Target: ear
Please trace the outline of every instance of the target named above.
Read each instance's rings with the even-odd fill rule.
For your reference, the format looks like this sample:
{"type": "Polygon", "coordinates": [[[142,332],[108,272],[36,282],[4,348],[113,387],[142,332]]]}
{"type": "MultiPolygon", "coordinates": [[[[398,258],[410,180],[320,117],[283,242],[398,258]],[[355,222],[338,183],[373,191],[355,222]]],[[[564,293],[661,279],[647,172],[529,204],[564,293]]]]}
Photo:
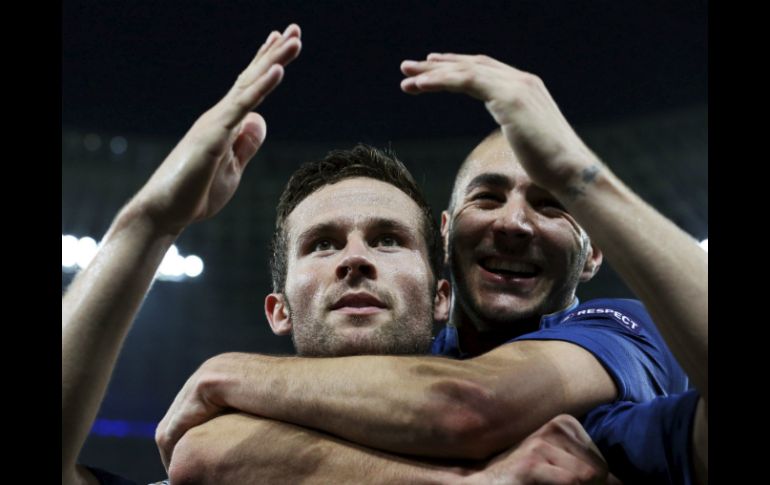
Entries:
{"type": "Polygon", "coordinates": [[[601,250],[590,241],[588,249],[588,255],[587,255],[583,270],[580,276],[580,282],[586,282],[593,278],[593,277],[599,269],[603,260],[603,255],[601,250]]]}
{"type": "Polygon", "coordinates": [[[437,322],[448,322],[450,306],[450,283],[445,279],[438,279],[437,282],[436,294],[434,300],[434,320],[437,322]]]}
{"type": "Polygon", "coordinates": [[[291,318],[286,304],[284,295],[280,293],[271,293],[265,297],[265,313],[272,330],[277,335],[286,335],[291,334],[292,328],[291,318]]]}
{"type": "Polygon", "coordinates": [[[448,247],[449,234],[450,218],[448,211],[444,210],[441,214],[441,234],[443,243],[444,257],[444,264],[447,264],[449,260],[448,247]]]}

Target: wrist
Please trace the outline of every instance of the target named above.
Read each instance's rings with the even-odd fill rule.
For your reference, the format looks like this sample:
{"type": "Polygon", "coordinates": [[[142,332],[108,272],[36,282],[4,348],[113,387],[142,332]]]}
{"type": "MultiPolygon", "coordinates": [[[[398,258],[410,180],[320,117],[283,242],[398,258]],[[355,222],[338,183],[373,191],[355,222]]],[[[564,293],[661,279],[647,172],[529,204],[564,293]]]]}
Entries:
{"type": "Polygon", "coordinates": [[[157,238],[168,237],[175,239],[182,233],[186,226],[179,224],[170,224],[165,222],[163,217],[159,217],[156,210],[152,210],[151,205],[142,201],[138,195],[129,201],[118,213],[112,225],[111,229],[120,230],[128,229],[145,232],[157,238]]]}

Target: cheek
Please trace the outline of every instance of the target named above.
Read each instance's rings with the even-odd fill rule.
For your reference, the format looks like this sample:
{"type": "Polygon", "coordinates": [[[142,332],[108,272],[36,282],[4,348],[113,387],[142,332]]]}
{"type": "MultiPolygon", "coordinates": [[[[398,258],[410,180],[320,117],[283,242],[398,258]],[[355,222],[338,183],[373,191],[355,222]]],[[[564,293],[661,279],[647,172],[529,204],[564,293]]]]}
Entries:
{"type": "Polygon", "coordinates": [[[552,219],[540,223],[540,232],[549,242],[551,246],[571,255],[580,254],[582,247],[582,240],[579,231],[571,224],[567,221],[562,219],[552,219]]]}
{"type": "Polygon", "coordinates": [[[311,267],[303,265],[292,268],[290,273],[291,277],[287,278],[286,287],[287,294],[292,304],[304,304],[320,297],[321,286],[319,280],[320,268],[311,267]]]}
{"type": "MultiPolygon", "coordinates": [[[[450,246],[457,248],[466,248],[475,246],[484,238],[485,230],[489,225],[489,221],[484,218],[473,216],[469,214],[465,214],[456,218],[453,224],[449,237],[451,242],[450,246]]],[[[460,251],[460,256],[464,255],[466,251],[460,251]]]]}
{"type": "Polygon", "coordinates": [[[430,287],[430,283],[432,278],[427,257],[417,250],[405,252],[389,255],[382,259],[379,265],[381,276],[392,284],[391,290],[402,295],[407,299],[414,300],[425,293],[425,289],[430,287]]]}

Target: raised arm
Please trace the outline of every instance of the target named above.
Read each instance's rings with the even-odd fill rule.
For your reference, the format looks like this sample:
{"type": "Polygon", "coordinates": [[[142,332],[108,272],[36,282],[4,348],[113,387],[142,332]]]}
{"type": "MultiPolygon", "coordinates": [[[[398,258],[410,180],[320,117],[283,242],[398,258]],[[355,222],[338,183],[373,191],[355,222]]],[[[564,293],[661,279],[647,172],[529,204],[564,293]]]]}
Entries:
{"type": "Polygon", "coordinates": [[[695,461],[702,476],[707,467],[708,433],[708,254],[700,249],[695,240],[642,200],[624,184],[589,150],[567,122],[539,78],[487,57],[452,54],[430,54],[425,62],[405,61],[401,69],[408,77],[402,81],[402,89],[413,94],[435,91],[450,91],[464,93],[481,100],[497,122],[520,161],[534,182],[553,193],[585,229],[627,284],[645,304],[670,348],[702,397],[695,415],[694,444],[695,461]]]}
{"type": "Polygon", "coordinates": [[[521,484],[603,483],[607,478],[607,464],[577,420],[569,416],[558,416],[543,426],[521,443],[488,462],[447,465],[445,461],[421,461],[411,457],[378,452],[325,434],[290,424],[241,414],[225,414],[190,430],[177,445],[169,470],[169,477],[174,484],[315,483],[399,483],[422,484],[485,484],[494,483],[521,484]]]}
{"type": "Polygon", "coordinates": [[[233,196],[246,165],[264,141],[267,126],[261,116],[250,112],[281,82],[284,66],[298,56],[301,47],[299,27],[292,25],[282,34],[273,32],[224,98],[201,116],[142,188],[118,214],[103,239],[99,250],[90,264],[76,276],[62,300],[62,482],[77,483],[80,472],[76,471],[75,462],[97,412],[123,341],[158,267],[170,245],[190,223],[214,216],[233,196]]]}
{"type": "Polygon", "coordinates": [[[229,408],[325,431],[356,443],[392,452],[442,458],[486,459],[520,441],[557,414],[566,413],[578,415],[601,403],[612,401],[616,392],[612,380],[590,353],[572,344],[558,341],[525,341],[511,343],[474,359],[459,361],[436,357],[357,356],[327,359],[274,357],[235,353],[223,354],[206,361],[186,383],[158,427],[156,437],[164,463],[168,463],[176,443],[188,429],[217,415],[221,409],[229,408]]]}
{"type": "Polygon", "coordinates": [[[481,100],[500,126],[522,165],[535,183],[549,191],[560,200],[602,250],[614,267],[649,310],[669,346],[704,398],[708,398],[708,311],[706,303],[708,295],[708,255],[699,248],[696,241],[642,200],[619,180],[582,141],[563,116],[541,80],[537,76],[519,70],[488,57],[451,54],[430,54],[425,62],[405,61],[401,69],[408,77],[402,81],[402,89],[413,94],[436,91],[460,92],[481,100]]]}

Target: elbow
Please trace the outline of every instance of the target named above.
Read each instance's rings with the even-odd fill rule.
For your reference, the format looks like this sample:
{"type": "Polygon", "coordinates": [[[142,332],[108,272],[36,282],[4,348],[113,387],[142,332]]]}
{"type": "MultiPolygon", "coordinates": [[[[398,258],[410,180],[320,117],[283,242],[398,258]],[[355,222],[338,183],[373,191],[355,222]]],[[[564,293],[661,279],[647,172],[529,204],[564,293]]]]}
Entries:
{"type": "Polygon", "coordinates": [[[464,379],[445,379],[433,386],[436,397],[427,413],[437,439],[446,445],[447,457],[477,460],[485,460],[505,448],[509,443],[501,442],[501,430],[505,423],[502,419],[501,404],[492,391],[477,383],[464,379]]]}

